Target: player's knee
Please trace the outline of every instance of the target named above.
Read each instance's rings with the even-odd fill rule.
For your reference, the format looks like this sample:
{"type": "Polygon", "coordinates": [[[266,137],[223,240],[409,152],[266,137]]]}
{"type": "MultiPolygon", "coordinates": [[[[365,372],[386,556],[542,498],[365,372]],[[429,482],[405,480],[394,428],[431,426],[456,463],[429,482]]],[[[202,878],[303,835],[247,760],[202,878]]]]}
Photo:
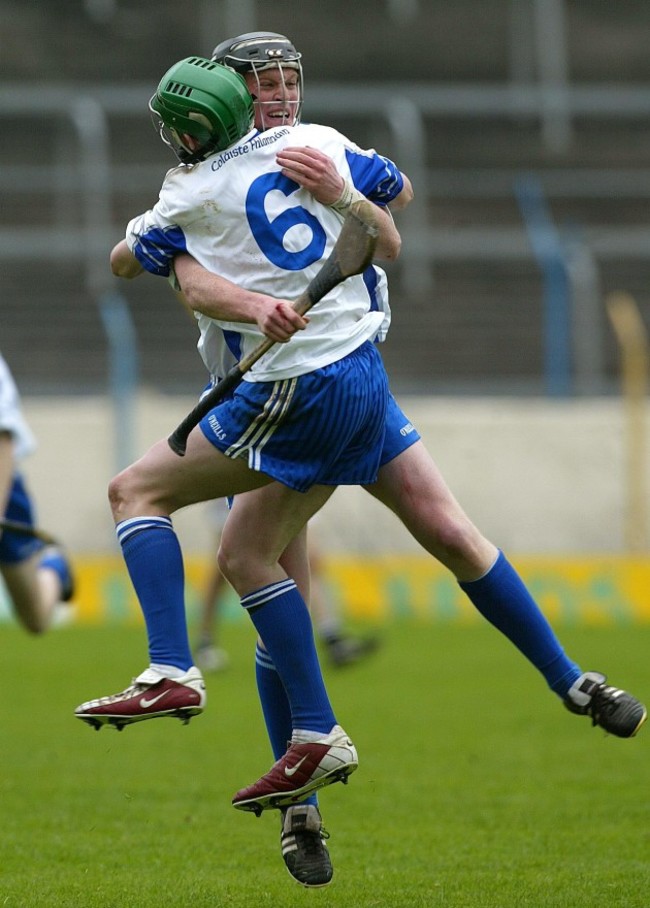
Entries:
{"type": "Polygon", "coordinates": [[[266,576],[266,564],[257,553],[243,545],[241,539],[231,545],[228,540],[222,540],[217,555],[217,563],[222,574],[237,593],[241,595],[258,585],[263,585],[261,578],[266,576]]]}
{"type": "Polygon", "coordinates": [[[242,555],[237,548],[232,548],[222,539],[217,555],[217,562],[219,569],[228,582],[237,590],[237,582],[246,559],[238,556],[242,555]]]}
{"type": "Polygon", "coordinates": [[[109,484],[108,489],[108,498],[113,516],[116,520],[122,519],[129,514],[132,509],[137,498],[137,485],[134,481],[131,468],[127,468],[112,479],[109,484]]]}
{"type": "Polygon", "coordinates": [[[447,515],[439,522],[437,528],[437,546],[444,551],[448,557],[452,558],[456,561],[470,560],[475,547],[475,538],[478,534],[473,525],[466,520],[457,518],[451,515],[447,515]]]}
{"type": "Polygon", "coordinates": [[[120,474],[111,480],[108,487],[108,498],[111,509],[114,516],[119,512],[123,499],[123,487],[120,474]]]}

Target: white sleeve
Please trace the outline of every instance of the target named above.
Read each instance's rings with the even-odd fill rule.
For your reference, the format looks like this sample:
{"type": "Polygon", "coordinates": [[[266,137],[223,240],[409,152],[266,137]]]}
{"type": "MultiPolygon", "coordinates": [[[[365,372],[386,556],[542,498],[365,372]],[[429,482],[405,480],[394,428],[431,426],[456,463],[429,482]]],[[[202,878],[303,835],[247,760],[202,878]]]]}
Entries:
{"type": "Polygon", "coordinates": [[[21,459],[34,451],[36,445],[34,437],[22,413],[19,396],[14,380],[4,359],[0,355],[0,431],[8,432],[14,437],[16,458],[21,459]]]}

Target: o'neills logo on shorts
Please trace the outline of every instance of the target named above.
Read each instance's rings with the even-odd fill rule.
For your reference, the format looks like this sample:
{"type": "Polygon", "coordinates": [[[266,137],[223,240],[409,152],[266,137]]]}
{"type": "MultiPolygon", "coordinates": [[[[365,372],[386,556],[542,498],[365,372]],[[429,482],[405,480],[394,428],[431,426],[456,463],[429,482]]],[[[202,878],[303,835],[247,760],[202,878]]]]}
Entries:
{"type": "Polygon", "coordinates": [[[400,429],[400,433],[403,437],[409,434],[414,431],[414,427],[410,422],[406,424],[400,429]]]}
{"type": "Polygon", "coordinates": [[[212,431],[215,436],[221,440],[225,440],[226,434],[219,422],[214,414],[210,414],[208,418],[208,422],[212,431]]]}

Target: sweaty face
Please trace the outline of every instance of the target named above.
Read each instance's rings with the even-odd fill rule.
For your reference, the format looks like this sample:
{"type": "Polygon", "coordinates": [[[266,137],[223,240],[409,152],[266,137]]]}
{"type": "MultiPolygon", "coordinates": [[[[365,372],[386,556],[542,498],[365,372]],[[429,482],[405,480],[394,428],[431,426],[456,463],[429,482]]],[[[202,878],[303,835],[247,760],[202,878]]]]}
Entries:
{"type": "Polygon", "coordinates": [[[298,72],[295,68],[275,66],[272,68],[245,73],[245,80],[254,100],[255,116],[255,127],[262,132],[274,126],[293,125],[296,119],[300,100],[300,81],[298,72]]]}

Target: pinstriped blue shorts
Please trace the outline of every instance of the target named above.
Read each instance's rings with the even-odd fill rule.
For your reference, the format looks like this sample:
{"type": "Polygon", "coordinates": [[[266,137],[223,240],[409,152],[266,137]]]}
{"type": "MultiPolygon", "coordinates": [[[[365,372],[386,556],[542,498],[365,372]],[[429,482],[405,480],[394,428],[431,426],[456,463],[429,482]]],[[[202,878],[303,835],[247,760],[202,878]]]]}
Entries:
{"type": "Polygon", "coordinates": [[[313,484],[338,485],[354,485],[375,482],[383,448],[388,397],[388,381],[380,355],[371,342],[366,342],[351,354],[321,369],[298,377],[271,382],[242,382],[231,398],[221,403],[201,421],[200,426],[206,438],[228,457],[246,457],[250,468],[264,473],[293,489],[306,492],[313,484]]]}
{"type": "Polygon", "coordinates": [[[421,436],[399,406],[391,394],[389,394],[386,417],[385,436],[379,466],[383,466],[392,460],[417,441],[421,436]]]}
{"type": "MultiPolygon", "coordinates": [[[[43,542],[27,535],[19,534],[6,530],[0,535],[0,564],[17,564],[27,559],[37,552],[44,548],[43,542]]],[[[34,516],[32,502],[28,491],[20,475],[14,474],[4,515],[1,515],[6,519],[32,526],[34,525],[34,516]]]]}

